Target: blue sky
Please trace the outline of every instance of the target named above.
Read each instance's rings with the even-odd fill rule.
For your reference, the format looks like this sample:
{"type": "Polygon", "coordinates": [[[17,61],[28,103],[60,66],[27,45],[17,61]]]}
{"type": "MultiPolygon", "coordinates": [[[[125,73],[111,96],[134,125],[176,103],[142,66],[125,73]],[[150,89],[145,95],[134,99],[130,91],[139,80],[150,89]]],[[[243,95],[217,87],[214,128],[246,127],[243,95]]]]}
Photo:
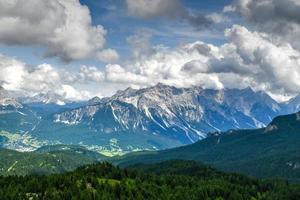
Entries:
{"type": "MultiPolygon", "coordinates": [[[[163,44],[171,47],[176,45],[181,42],[194,41],[197,39],[213,43],[223,43],[223,38],[216,38],[217,36],[212,36],[201,34],[202,31],[198,31],[185,24],[179,24],[175,22],[170,22],[170,20],[162,20],[152,19],[146,20],[133,17],[128,15],[124,1],[120,0],[103,1],[87,0],[80,0],[81,3],[89,7],[90,9],[94,24],[101,24],[108,29],[110,33],[107,39],[108,46],[118,49],[126,58],[130,53],[130,47],[126,41],[126,38],[143,29],[155,32],[150,40],[153,45],[163,44]],[[177,28],[184,28],[188,29],[186,30],[195,36],[191,38],[176,35],[173,30],[177,28]]],[[[190,0],[181,1],[185,7],[193,12],[209,13],[214,12],[222,12],[223,8],[231,3],[231,0],[202,0],[200,1],[190,0]]],[[[218,35],[218,36],[222,37],[222,33],[218,35]]]]}

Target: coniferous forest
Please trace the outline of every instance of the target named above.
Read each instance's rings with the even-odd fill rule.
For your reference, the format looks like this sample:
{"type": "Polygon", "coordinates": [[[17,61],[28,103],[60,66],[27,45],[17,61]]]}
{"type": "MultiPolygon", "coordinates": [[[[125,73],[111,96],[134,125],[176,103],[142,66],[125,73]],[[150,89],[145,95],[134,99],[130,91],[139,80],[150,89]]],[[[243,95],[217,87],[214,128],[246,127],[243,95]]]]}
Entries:
{"type": "Polygon", "coordinates": [[[292,184],[282,180],[259,180],[241,175],[229,173],[225,173],[193,161],[186,161],[174,160],[161,163],[148,165],[140,164],[124,169],[119,168],[107,163],[102,163],[91,165],[83,166],[72,172],[42,176],[37,175],[0,177],[0,192],[1,200],[7,200],[26,199],[35,200],[39,199],[64,200],[72,200],[117,199],[184,199],[199,199],[220,200],[224,199],[235,200],[245,199],[254,200],[296,200],[300,199],[300,185],[292,184]]]}

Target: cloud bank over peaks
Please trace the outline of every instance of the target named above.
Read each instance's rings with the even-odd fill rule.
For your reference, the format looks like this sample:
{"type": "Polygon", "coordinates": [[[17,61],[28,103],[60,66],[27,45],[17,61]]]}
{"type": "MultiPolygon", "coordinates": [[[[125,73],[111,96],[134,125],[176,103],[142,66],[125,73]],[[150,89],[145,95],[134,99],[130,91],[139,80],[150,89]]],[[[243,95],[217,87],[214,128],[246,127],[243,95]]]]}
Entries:
{"type": "MultiPolygon", "coordinates": [[[[82,99],[94,96],[96,94],[100,94],[104,96],[110,95],[120,89],[124,89],[129,86],[140,88],[154,85],[160,82],[165,84],[183,87],[200,86],[204,88],[216,89],[231,88],[245,88],[249,86],[256,90],[262,90],[267,92],[278,100],[283,100],[288,96],[293,96],[298,94],[300,90],[300,52],[288,43],[277,43],[266,33],[255,31],[251,31],[244,27],[239,25],[235,25],[225,31],[224,34],[228,43],[218,46],[199,41],[178,46],[174,48],[160,47],[151,47],[152,51],[150,51],[120,64],[107,64],[104,69],[90,66],[82,66],[76,71],[70,71],[55,68],[51,65],[45,64],[32,68],[17,60],[0,55],[0,82],[3,87],[7,89],[31,93],[52,91],[67,98],[73,98],[82,99]],[[85,89],[77,86],[86,86],[85,89]]],[[[134,43],[136,48],[144,48],[144,46],[134,43]]]]}
{"type": "Polygon", "coordinates": [[[271,37],[266,33],[251,31],[242,26],[236,25],[225,31],[225,36],[228,42],[219,47],[202,42],[197,42],[180,46],[174,49],[163,48],[157,49],[147,56],[141,57],[123,66],[117,65],[107,65],[106,72],[107,81],[131,84],[132,83],[142,86],[152,85],[160,82],[181,87],[187,87],[195,85],[199,85],[205,88],[212,88],[216,89],[227,88],[243,88],[250,86],[257,90],[263,90],[268,92],[279,99],[287,95],[296,95],[300,90],[300,55],[298,50],[294,48],[288,43],[274,43],[271,37]]]}
{"type": "Polygon", "coordinates": [[[13,91],[22,96],[32,96],[39,93],[50,93],[57,94],[62,97],[67,99],[74,100],[80,100],[85,99],[90,97],[91,95],[88,91],[76,90],[74,86],[77,81],[86,81],[87,78],[93,80],[98,79],[102,76],[92,67],[82,67],[79,72],[73,73],[66,71],[62,69],[59,70],[48,64],[42,64],[35,67],[29,67],[24,63],[18,60],[0,54],[0,85],[7,90],[13,91]],[[89,76],[86,75],[88,72],[89,76]]]}
{"type": "Polygon", "coordinates": [[[36,45],[44,47],[46,50],[45,57],[57,57],[64,61],[68,62],[74,60],[90,58],[96,57],[105,62],[118,58],[117,52],[109,49],[105,51],[105,36],[107,32],[102,25],[93,26],[90,14],[88,7],[81,5],[79,0],[53,0],[49,1],[33,0],[14,0],[12,1],[0,0],[0,43],[8,45],[17,45],[32,46],[36,45]]]}

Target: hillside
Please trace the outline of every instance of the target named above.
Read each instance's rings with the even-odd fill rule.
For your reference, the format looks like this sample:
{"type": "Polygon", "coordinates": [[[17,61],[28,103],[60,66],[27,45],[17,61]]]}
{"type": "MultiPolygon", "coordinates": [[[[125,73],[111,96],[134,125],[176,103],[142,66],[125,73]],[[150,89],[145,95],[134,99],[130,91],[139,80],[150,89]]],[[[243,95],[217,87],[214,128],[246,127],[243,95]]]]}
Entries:
{"type": "Polygon", "coordinates": [[[11,150],[4,149],[0,149],[0,175],[8,176],[9,175],[18,175],[39,174],[43,174],[60,173],[68,171],[73,170],[80,166],[93,163],[98,162],[106,158],[106,157],[102,155],[95,152],[89,151],[83,147],[75,146],[57,145],[59,146],[45,147],[41,148],[34,152],[19,152],[11,150]]]}
{"type": "Polygon", "coordinates": [[[232,200],[247,199],[286,200],[300,199],[300,185],[290,185],[283,181],[270,181],[266,182],[253,179],[237,174],[227,174],[195,162],[189,161],[170,161],[153,165],[143,165],[135,166],[131,169],[119,169],[107,163],[98,164],[81,167],[73,172],[46,176],[5,177],[0,177],[0,195],[2,200],[11,199],[83,199],[87,200],[92,199],[163,199],[212,199],[217,200],[228,199],[232,200]],[[155,173],[147,173],[153,169],[155,173]]]}
{"type": "Polygon", "coordinates": [[[271,177],[280,177],[295,181],[300,181],[300,113],[277,117],[265,128],[250,130],[233,130],[220,134],[213,134],[209,137],[194,144],[167,150],[155,152],[142,152],[129,154],[114,160],[113,162],[122,166],[126,166],[138,163],[152,163],[164,160],[175,159],[184,159],[200,161],[226,171],[238,172],[253,176],[266,178],[271,177]]]}

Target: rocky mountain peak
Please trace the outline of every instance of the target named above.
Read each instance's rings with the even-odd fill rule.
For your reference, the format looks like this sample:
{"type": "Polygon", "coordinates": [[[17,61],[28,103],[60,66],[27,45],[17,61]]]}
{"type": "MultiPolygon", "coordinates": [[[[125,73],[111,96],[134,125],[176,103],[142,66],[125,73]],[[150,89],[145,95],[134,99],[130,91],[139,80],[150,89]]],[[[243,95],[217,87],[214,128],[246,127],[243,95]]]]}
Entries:
{"type": "Polygon", "coordinates": [[[45,93],[38,93],[34,95],[25,97],[20,97],[19,100],[20,101],[24,104],[39,103],[50,104],[65,105],[68,101],[63,97],[57,94],[49,92],[45,93]]]}
{"type": "Polygon", "coordinates": [[[93,105],[97,104],[101,102],[101,98],[100,98],[97,96],[93,97],[92,99],[88,100],[88,105],[93,105]]]}
{"type": "Polygon", "coordinates": [[[57,123],[77,124],[81,123],[88,124],[91,128],[101,132],[119,133],[122,132],[155,134],[161,136],[171,138],[186,144],[205,138],[207,133],[231,129],[252,128],[265,126],[276,116],[280,114],[280,110],[273,109],[279,107],[278,103],[266,94],[264,95],[254,91],[250,88],[241,89],[223,89],[225,90],[203,89],[201,87],[179,88],[160,83],[151,87],[140,89],[136,89],[128,88],[122,91],[118,91],[114,96],[107,98],[94,105],[59,113],[54,117],[57,123]]]}

